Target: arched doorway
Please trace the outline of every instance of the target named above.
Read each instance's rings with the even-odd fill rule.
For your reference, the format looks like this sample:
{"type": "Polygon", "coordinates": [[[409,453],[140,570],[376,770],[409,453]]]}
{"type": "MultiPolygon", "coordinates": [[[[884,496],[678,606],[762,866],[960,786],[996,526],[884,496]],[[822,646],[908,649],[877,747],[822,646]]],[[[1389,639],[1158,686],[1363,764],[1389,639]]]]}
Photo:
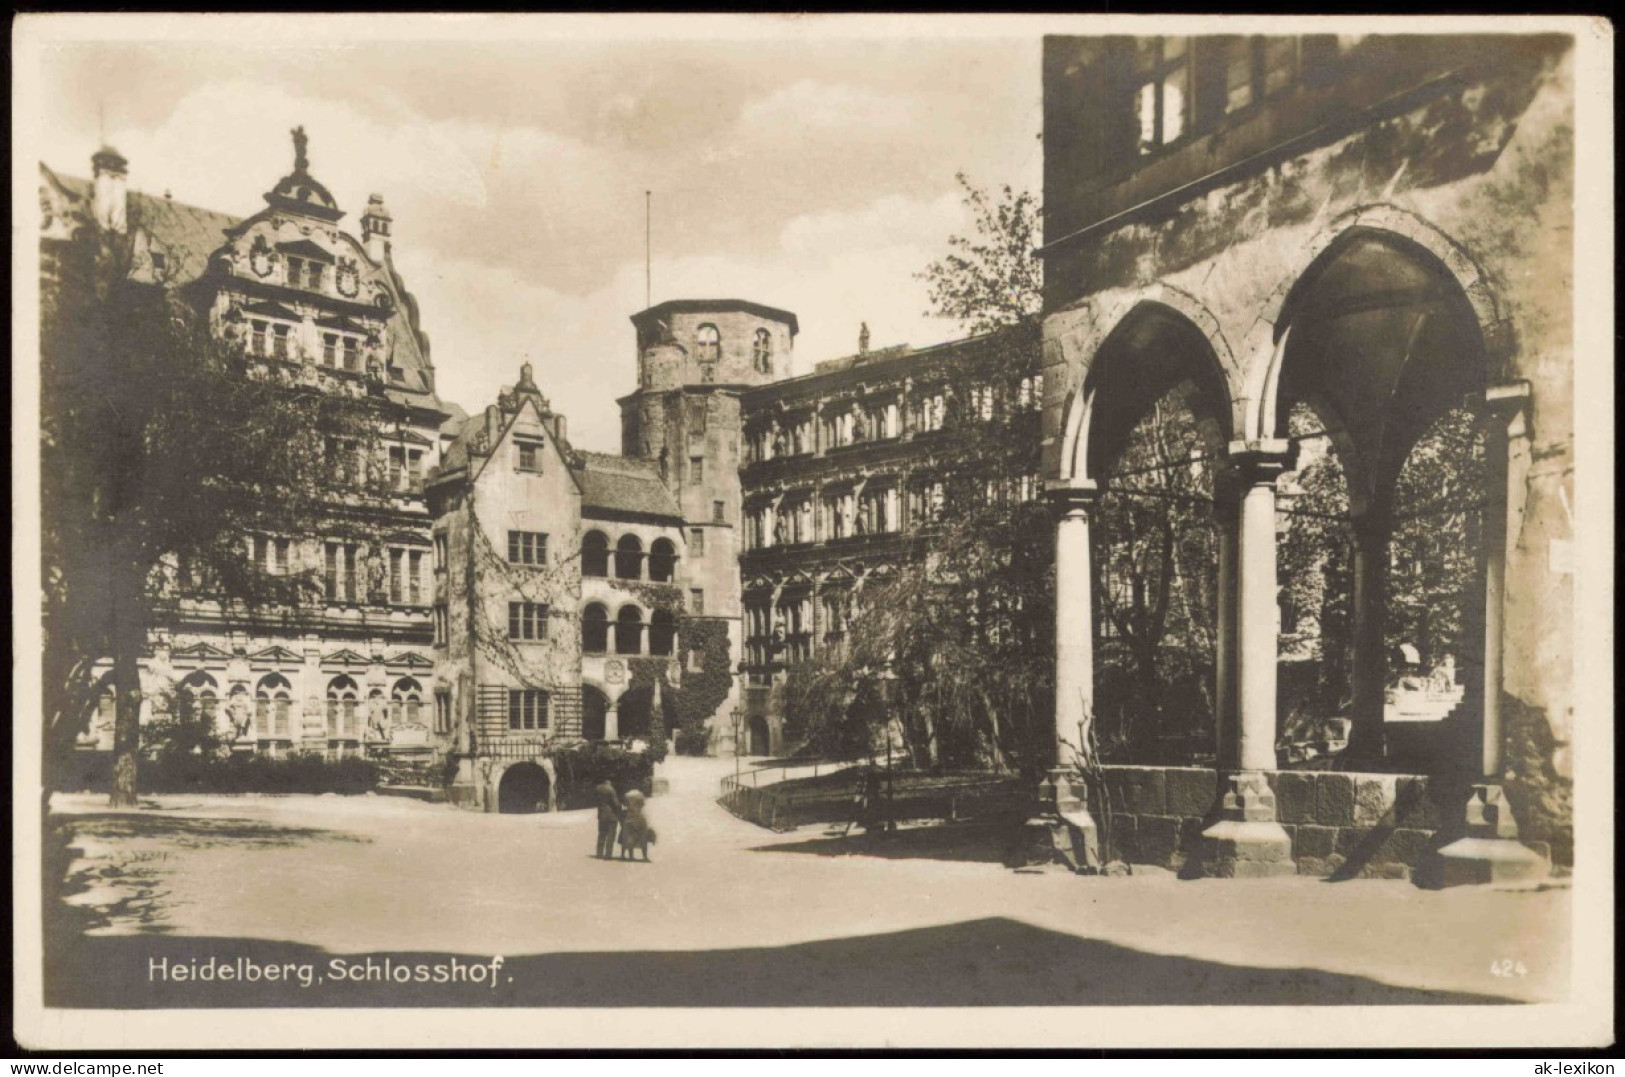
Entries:
{"type": "Polygon", "coordinates": [[[548,773],[538,764],[531,762],[520,762],[510,765],[503,774],[498,787],[498,812],[505,814],[529,814],[549,811],[550,783],[548,773]]]}
{"type": "Polygon", "coordinates": [[[749,721],[749,733],[748,754],[756,756],[764,756],[770,754],[770,731],[766,718],[761,715],[755,715],[749,721]]]}
{"type": "Polygon", "coordinates": [[[599,689],[591,685],[582,685],[582,737],[590,741],[598,741],[606,738],[608,701],[606,695],[599,689]]]}

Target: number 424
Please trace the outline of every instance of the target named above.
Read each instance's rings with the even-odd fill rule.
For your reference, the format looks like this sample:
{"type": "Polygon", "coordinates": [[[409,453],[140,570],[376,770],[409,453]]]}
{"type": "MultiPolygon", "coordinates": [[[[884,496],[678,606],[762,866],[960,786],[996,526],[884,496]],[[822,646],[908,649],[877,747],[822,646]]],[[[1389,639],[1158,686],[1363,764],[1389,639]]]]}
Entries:
{"type": "Polygon", "coordinates": [[[1497,977],[1506,978],[1517,976],[1521,977],[1527,975],[1527,969],[1523,962],[1507,958],[1492,961],[1490,968],[1491,974],[1497,977]]]}

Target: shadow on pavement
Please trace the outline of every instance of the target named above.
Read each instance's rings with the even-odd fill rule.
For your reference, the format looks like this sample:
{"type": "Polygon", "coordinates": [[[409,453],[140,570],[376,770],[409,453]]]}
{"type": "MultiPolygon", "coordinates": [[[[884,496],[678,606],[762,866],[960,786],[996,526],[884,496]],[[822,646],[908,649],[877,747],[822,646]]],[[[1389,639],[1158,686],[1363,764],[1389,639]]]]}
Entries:
{"type": "Polygon", "coordinates": [[[534,954],[506,957],[496,987],[489,985],[491,955],[432,953],[335,954],[302,944],[238,938],[160,937],[74,937],[46,947],[46,1006],[62,1008],[552,1006],[577,1007],[956,1006],[1001,1005],[1387,1005],[1508,1003],[1494,996],[1401,988],[1362,977],[1308,969],[1268,969],[1154,954],[1043,929],[1007,918],[989,918],[942,926],[777,947],[713,950],[534,954]],[[165,982],[161,970],[210,962],[223,966],[285,969],[286,980],[165,982]],[[420,964],[432,982],[385,982],[385,960],[415,976],[420,964]],[[365,970],[370,960],[377,978],[358,982],[338,976],[336,968],[365,970]],[[453,961],[460,964],[464,983],[432,983],[437,964],[455,976],[453,961]],[[477,964],[482,982],[469,982],[477,964]]]}
{"type": "Polygon", "coordinates": [[[208,818],[128,812],[103,812],[61,816],[59,822],[75,839],[84,836],[108,839],[161,838],[183,847],[198,848],[224,845],[239,847],[246,845],[291,846],[317,841],[370,842],[367,837],[329,828],[293,827],[238,818],[208,818]]]}
{"type": "Polygon", "coordinates": [[[849,835],[840,836],[828,834],[808,840],[757,846],[751,852],[808,854],[831,857],[860,856],[890,859],[925,859],[962,862],[1002,863],[1011,846],[1020,837],[1019,824],[1005,823],[973,823],[903,829],[889,834],[854,829],[849,835]]]}

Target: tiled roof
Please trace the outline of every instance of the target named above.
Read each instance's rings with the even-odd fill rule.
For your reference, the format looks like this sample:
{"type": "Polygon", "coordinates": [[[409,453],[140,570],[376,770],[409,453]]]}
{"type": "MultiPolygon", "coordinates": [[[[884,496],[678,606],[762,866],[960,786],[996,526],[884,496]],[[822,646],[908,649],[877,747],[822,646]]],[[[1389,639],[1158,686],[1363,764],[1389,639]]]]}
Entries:
{"type": "Polygon", "coordinates": [[[582,515],[590,515],[595,510],[637,515],[681,521],[682,515],[680,507],[658,474],[657,466],[653,461],[582,451],[578,453],[583,465],[575,471],[582,488],[582,515]]]}
{"type": "MultiPolygon", "coordinates": [[[[174,262],[173,268],[178,282],[191,281],[202,274],[209,258],[225,241],[225,230],[239,224],[240,218],[165,198],[131,190],[127,195],[127,220],[131,230],[144,230],[174,262]]],[[[88,211],[92,189],[91,180],[53,173],[59,184],[78,198],[88,211]]]]}
{"type": "MultiPolygon", "coordinates": [[[[203,276],[210,257],[227,242],[226,230],[235,229],[246,219],[131,190],[127,194],[127,220],[130,233],[145,232],[171,261],[172,280],[182,285],[203,276]]],[[[391,322],[392,360],[402,373],[401,378],[385,387],[387,397],[406,406],[443,410],[443,405],[430,385],[428,339],[420,327],[418,303],[392,265],[387,265],[385,277],[400,313],[391,322]]],[[[51,178],[74,199],[75,215],[88,215],[92,192],[91,180],[60,174],[42,165],[51,178]]]]}

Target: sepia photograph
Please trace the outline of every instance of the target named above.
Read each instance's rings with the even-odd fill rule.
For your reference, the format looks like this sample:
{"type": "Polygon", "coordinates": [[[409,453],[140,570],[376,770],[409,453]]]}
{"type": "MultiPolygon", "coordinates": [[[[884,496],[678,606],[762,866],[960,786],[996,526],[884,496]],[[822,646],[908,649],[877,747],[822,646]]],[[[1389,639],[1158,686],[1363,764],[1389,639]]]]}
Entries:
{"type": "Polygon", "coordinates": [[[1010,1048],[1599,1048],[1613,1042],[1613,27],[1582,17],[36,15],[13,26],[14,1040],[23,1050],[1010,1048]]]}

